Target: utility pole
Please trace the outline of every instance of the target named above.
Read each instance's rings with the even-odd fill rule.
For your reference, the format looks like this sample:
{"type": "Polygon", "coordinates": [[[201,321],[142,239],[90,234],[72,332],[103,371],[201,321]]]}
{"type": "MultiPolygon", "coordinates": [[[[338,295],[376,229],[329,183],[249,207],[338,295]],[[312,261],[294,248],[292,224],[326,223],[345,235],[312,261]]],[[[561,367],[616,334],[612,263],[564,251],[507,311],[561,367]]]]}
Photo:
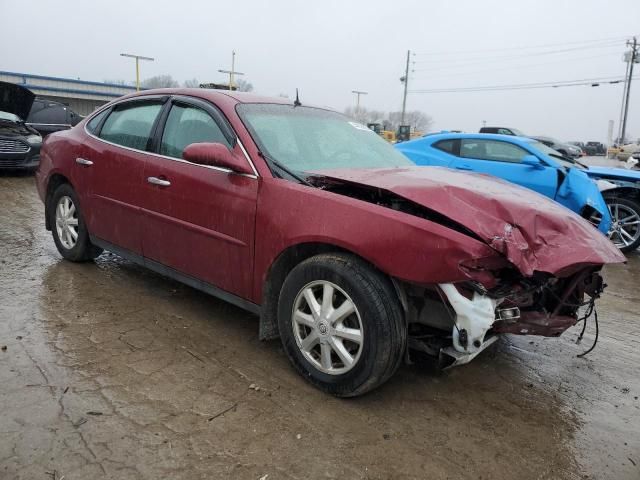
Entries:
{"type": "Polygon", "coordinates": [[[135,59],[136,71],[136,90],[139,91],[140,89],[139,66],[139,60],[154,61],[154,58],[137,55],[130,54],[124,53],[119,54],[124,57],[134,58],[135,59]]]}
{"type": "Polygon", "coordinates": [[[625,105],[626,94],[628,83],[628,76],[630,65],[630,55],[625,55],[626,59],[626,66],[623,87],[622,99],[621,104],[617,133],[616,143],[621,144],[621,132],[622,128],[625,105]]]}
{"type": "Polygon", "coordinates": [[[410,50],[408,50],[407,53],[406,63],[405,74],[400,80],[404,83],[404,89],[402,109],[401,118],[401,125],[405,124],[406,103],[409,77],[410,50]]]}
{"type": "Polygon", "coordinates": [[[234,76],[237,75],[244,75],[244,73],[239,72],[235,70],[235,57],[236,53],[233,49],[232,51],[232,55],[231,70],[225,70],[221,69],[217,71],[221,73],[225,73],[229,74],[229,90],[233,90],[234,82],[234,76]]]}
{"type": "Polygon", "coordinates": [[[352,90],[352,93],[356,94],[356,103],[355,116],[357,120],[359,112],[360,106],[360,96],[362,95],[366,95],[369,93],[364,91],[352,90]]]}
{"type": "Polygon", "coordinates": [[[634,65],[638,59],[637,42],[637,38],[633,36],[633,42],[627,42],[627,45],[632,47],[630,59],[630,63],[627,83],[625,103],[623,120],[621,134],[621,142],[623,142],[626,134],[627,119],[629,104],[630,91],[633,73],[634,65]]]}

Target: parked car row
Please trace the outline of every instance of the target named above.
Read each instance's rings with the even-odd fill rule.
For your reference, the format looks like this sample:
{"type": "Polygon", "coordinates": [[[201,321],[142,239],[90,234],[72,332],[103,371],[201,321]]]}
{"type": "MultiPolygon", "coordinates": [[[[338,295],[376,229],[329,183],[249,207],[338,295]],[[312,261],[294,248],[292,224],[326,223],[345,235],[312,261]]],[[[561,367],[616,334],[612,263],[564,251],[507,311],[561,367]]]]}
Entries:
{"type": "MultiPolygon", "coordinates": [[[[551,137],[543,136],[528,136],[561,153],[564,157],[577,158],[583,156],[584,152],[581,146],[571,143],[562,142],[551,137]]],[[[508,127],[485,127],[480,128],[479,133],[486,133],[524,137],[529,137],[517,129],[508,127]]]]}
{"type": "Polygon", "coordinates": [[[585,143],[576,141],[567,143],[574,145],[578,147],[583,151],[584,155],[591,156],[602,156],[606,155],[607,151],[605,145],[600,142],[590,141],[585,143]]]}

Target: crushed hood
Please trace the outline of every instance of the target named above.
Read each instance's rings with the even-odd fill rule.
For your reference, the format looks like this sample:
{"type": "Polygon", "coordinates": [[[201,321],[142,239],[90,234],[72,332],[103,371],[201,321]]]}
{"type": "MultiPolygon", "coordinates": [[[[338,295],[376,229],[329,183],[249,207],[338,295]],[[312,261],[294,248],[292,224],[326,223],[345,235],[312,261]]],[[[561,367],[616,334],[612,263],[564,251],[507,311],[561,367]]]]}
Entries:
{"type": "Polygon", "coordinates": [[[493,249],[502,254],[521,271],[522,275],[531,276],[536,271],[549,273],[558,276],[568,275],[586,266],[625,262],[625,257],[609,240],[588,222],[561,205],[535,192],[487,175],[463,172],[439,167],[409,167],[389,169],[350,169],[315,172],[328,180],[390,191],[397,195],[438,213],[467,228],[493,249]]]}
{"type": "Polygon", "coordinates": [[[614,179],[633,182],[640,182],[640,171],[630,169],[594,166],[589,166],[587,170],[583,171],[588,175],[594,177],[606,179],[614,179]]]}
{"type": "Polygon", "coordinates": [[[5,111],[16,115],[23,120],[27,119],[35,98],[35,94],[28,89],[19,85],[0,81],[0,111],[5,111]]]}

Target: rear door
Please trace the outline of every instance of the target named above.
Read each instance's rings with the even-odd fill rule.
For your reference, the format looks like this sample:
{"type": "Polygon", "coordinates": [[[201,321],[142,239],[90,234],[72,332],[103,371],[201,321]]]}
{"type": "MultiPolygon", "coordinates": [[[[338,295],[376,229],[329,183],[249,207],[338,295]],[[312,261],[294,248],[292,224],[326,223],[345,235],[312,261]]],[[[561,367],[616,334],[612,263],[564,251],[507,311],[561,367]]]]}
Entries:
{"type": "Polygon", "coordinates": [[[86,214],[89,231],[95,237],[136,254],[142,255],[141,228],[141,204],[144,168],[151,144],[150,140],[165,99],[154,98],[121,103],[97,116],[88,123],[87,130],[90,134],[82,150],[82,156],[75,160],[80,174],[89,185],[88,190],[86,214]]]}
{"type": "Polygon", "coordinates": [[[422,139],[397,145],[396,148],[418,165],[423,166],[435,166],[450,167],[455,158],[457,148],[459,144],[459,140],[455,139],[445,139],[437,141],[431,145],[427,139],[422,139]]]}
{"type": "Polygon", "coordinates": [[[474,171],[489,174],[519,185],[529,188],[550,198],[554,199],[557,189],[558,176],[557,170],[542,163],[540,168],[520,163],[524,157],[533,154],[517,145],[499,140],[469,139],[462,138],[460,142],[458,155],[450,166],[462,170],[474,171]]]}
{"type": "Polygon", "coordinates": [[[145,258],[244,298],[250,297],[254,248],[254,229],[258,189],[257,175],[236,174],[226,169],[190,163],[182,159],[183,149],[189,144],[205,142],[222,143],[239,156],[243,156],[232,129],[218,110],[208,102],[187,98],[174,98],[163,115],[163,120],[156,136],[156,154],[147,160],[144,173],[143,234],[143,248],[145,258]]]}

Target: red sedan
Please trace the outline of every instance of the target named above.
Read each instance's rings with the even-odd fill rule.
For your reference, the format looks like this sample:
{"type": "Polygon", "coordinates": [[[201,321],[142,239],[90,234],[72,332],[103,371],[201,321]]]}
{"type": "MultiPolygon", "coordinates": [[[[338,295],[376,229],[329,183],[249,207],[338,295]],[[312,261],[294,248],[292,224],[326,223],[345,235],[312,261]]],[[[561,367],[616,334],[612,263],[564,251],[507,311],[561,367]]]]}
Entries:
{"type": "Polygon", "coordinates": [[[598,272],[604,264],[625,261],[620,252],[585,220],[540,195],[490,177],[415,165],[367,128],[331,111],[247,94],[199,89],[151,90],[121,98],[103,107],[72,129],[49,136],[43,146],[36,184],[45,206],[46,224],[62,257],[72,261],[89,261],[107,250],[260,315],[260,338],[280,337],[291,362],[306,379],[323,390],[339,396],[356,396],[379,386],[391,376],[409,351],[438,356],[445,365],[466,363],[504,332],[556,336],[578,321],[578,307],[595,301],[604,286],[598,272]]]}

